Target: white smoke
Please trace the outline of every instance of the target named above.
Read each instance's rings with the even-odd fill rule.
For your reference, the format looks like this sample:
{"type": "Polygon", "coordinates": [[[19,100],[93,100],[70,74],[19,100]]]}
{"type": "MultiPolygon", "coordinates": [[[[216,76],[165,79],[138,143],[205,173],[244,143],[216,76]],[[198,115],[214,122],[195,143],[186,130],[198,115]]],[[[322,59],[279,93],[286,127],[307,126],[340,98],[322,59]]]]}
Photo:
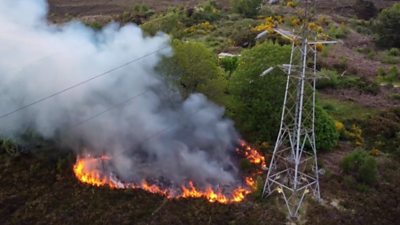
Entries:
{"type": "Polygon", "coordinates": [[[53,25],[46,20],[47,4],[44,0],[0,0],[0,116],[30,103],[134,59],[155,51],[160,51],[87,83],[28,108],[20,111],[0,120],[0,135],[16,137],[30,127],[46,138],[59,138],[63,145],[79,151],[85,150],[93,154],[105,153],[112,157],[112,163],[116,173],[125,180],[138,181],[144,178],[157,179],[166,179],[170,182],[182,182],[189,179],[199,183],[228,184],[236,182],[237,170],[231,156],[237,137],[232,121],[223,118],[223,109],[211,103],[202,94],[195,94],[183,101],[173,96],[155,69],[161,58],[172,54],[167,36],[160,34],[154,37],[145,37],[140,28],[132,24],[121,27],[117,24],[110,24],[97,33],[79,22],[73,22],[63,25],[53,25]],[[99,113],[103,114],[79,126],[76,125],[99,113]],[[106,110],[127,100],[132,99],[125,105],[106,110]]]}

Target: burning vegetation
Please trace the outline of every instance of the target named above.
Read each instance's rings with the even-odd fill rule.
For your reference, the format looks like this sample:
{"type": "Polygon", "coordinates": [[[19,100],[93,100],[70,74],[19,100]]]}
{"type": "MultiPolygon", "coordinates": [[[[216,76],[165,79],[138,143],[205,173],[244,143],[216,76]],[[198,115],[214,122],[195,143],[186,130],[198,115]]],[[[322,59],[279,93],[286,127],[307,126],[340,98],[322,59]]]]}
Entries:
{"type": "Polygon", "coordinates": [[[258,168],[256,172],[244,178],[242,184],[235,187],[223,187],[212,185],[206,185],[206,187],[198,187],[193,181],[189,181],[176,187],[172,186],[165,186],[156,182],[150,182],[146,180],[137,183],[131,182],[124,182],[119,179],[111,172],[106,169],[108,163],[112,158],[106,155],[100,156],[82,155],[78,156],[77,160],[73,168],[74,173],[77,179],[82,183],[98,187],[108,187],[112,189],[142,189],[150,193],[161,195],[169,199],[192,198],[203,198],[212,203],[217,202],[223,204],[237,203],[243,201],[246,196],[256,189],[256,184],[254,176],[262,172],[266,165],[265,159],[260,152],[243,141],[240,141],[240,147],[236,148],[236,152],[247,159],[258,168]]]}

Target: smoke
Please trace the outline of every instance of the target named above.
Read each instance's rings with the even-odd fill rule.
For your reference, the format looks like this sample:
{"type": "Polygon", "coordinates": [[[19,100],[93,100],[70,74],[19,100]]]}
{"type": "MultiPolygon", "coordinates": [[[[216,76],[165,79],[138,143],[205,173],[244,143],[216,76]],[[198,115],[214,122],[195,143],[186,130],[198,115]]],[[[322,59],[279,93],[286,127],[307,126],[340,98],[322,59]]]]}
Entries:
{"type": "Polygon", "coordinates": [[[73,22],[63,25],[52,25],[46,20],[47,4],[44,0],[0,0],[0,111],[1,115],[109,70],[121,64],[155,51],[160,51],[71,90],[13,114],[0,120],[0,136],[15,137],[30,128],[47,138],[56,138],[61,141],[60,145],[93,155],[106,154],[112,157],[113,172],[126,181],[140,181],[145,178],[158,180],[165,179],[173,183],[180,183],[189,180],[202,184],[219,184],[228,185],[236,182],[238,170],[232,160],[232,152],[238,136],[231,121],[223,118],[224,110],[209,101],[201,94],[195,94],[182,101],[176,93],[167,88],[166,82],[156,73],[155,68],[163,57],[172,55],[168,37],[162,34],[152,37],[145,37],[140,28],[132,24],[121,26],[117,24],[110,24],[97,33],[79,22],[73,22]],[[128,103],[111,108],[129,99],[128,103]],[[95,118],[87,119],[97,114],[102,114],[95,118]]]}

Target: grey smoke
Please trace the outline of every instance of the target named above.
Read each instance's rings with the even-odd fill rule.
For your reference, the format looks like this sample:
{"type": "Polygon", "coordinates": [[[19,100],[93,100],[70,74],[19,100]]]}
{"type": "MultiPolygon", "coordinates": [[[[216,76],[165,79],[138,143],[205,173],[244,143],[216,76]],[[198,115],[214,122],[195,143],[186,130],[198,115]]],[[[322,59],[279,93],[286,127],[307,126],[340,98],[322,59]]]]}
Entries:
{"type": "Polygon", "coordinates": [[[72,90],[0,120],[0,136],[16,137],[28,128],[32,128],[41,135],[47,138],[57,138],[62,141],[62,145],[80,152],[84,151],[91,154],[107,154],[112,156],[113,171],[125,181],[139,181],[145,178],[157,180],[163,179],[173,183],[180,183],[189,179],[201,184],[216,184],[227,185],[237,182],[238,170],[232,158],[232,152],[238,136],[231,121],[224,118],[224,109],[210,102],[202,94],[194,94],[182,101],[175,92],[170,90],[155,69],[162,58],[172,55],[167,35],[160,34],[154,37],[145,37],[140,28],[132,24],[123,26],[112,23],[98,33],[78,22],[71,22],[64,25],[53,25],[46,20],[47,4],[44,0],[0,0],[0,114],[4,114],[24,105],[108,70],[123,63],[159,49],[164,49],[159,52],[72,90]],[[115,108],[80,126],[76,124],[134,96],[138,96],[124,106],[115,108]]]}

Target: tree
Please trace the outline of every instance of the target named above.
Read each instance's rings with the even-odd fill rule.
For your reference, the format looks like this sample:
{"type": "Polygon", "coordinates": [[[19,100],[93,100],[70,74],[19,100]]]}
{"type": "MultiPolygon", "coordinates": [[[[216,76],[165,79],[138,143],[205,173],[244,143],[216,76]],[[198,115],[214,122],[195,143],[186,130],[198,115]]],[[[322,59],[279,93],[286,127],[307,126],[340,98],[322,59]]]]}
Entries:
{"type": "MultiPolygon", "coordinates": [[[[238,68],[232,76],[229,90],[233,97],[232,101],[228,108],[231,115],[235,120],[237,126],[246,139],[250,141],[262,141],[274,142],[280,125],[286,80],[285,74],[279,69],[274,70],[266,76],[262,77],[259,76],[266,68],[283,64],[289,61],[291,46],[283,46],[270,42],[266,42],[248,50],[243,51],[238,68]]],[[[316,141],[318,149],[324,150],[328,150],[334,147],[337,143],[338,137],[333,119],[321,108],[317,106],[316,111],[316,141]]]]}
{"type": "Polygon", "coordinates": [[[191,94],[197,92],[203,93],[208,97],[218,103],[222,103],[224,98],[227,86],[227,81],[224,72],[218,65],[218,60],[213,52],[202,44],[197,42],[186,42],[175,40],[172,43],[174,54],[172,57],[164,59],[160,69],[161,72],[176,84],[184,98],[186,98],[191,94]]]}
{"type": "Polygon", "coordinates": [[[375,26],[375,30],[377,37],[377,43],[383,47],[400,47],[400,3],[396,3],[391,7],[383,10],[379,15],[376,22],[375,26]]]}
{"type": "Polygon", "coordinates": [[[259,11],[261,6],[262,0],[232,0],[232,3],[231,1],[233,11],[242,15],[246,17],[254,17],[258,15],[259,11]]]}
{"type": "Polygon", "coordinates": [[[290,52],[290,47],[277,45],[267,41],[266,43],[258,45],[251,49],[242,52],[236,72],[232,75],[230,87],[230,91],[233,96],[233,103],[228,107],[239,129],[244,135],[247,140],[252,141],[272,141],[276,135],[279,124],[284,91],[285,79],[284,73],[279,70],[275,70],[266,77],[258,76],[267,68],[285,63],[289,60],[290,52]]]}

